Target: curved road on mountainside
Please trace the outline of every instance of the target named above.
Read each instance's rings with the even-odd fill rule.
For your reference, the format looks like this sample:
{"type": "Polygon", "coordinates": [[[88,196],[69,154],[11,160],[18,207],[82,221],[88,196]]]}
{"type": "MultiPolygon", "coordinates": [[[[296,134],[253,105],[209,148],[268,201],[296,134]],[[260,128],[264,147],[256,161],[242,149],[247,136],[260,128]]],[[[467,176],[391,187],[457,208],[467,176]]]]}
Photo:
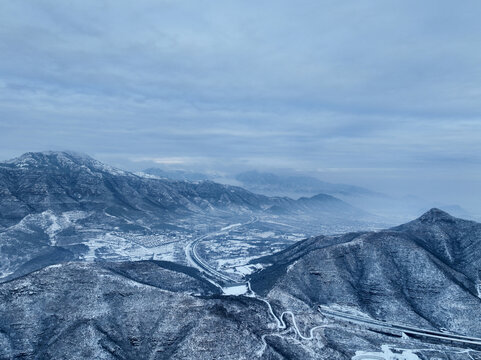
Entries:
{"type": "Polygon", "coordinates": [[[207,275],[207,280],[223,290],[223,288],[219,283],[230,286],[241,285],[245,285],[248,291],[252,294],[251,296],[267,304],[269,312],[275,320],[277,324],[278,333],[266,334],[262,335],[261,340],[264,343],[258,353],[261,354],[265,351],[267,344],[264,337],[271,336],[282,336],[288,332],[288,327],[284,319],[285,315],[291,315],[293,327],[295,333],[300,339],[307,340],[312,340],[314,337],[314,331],[318,329],[328,327],[328,325],[315,326],[308,331],[309,336],[304,336],[299,329],[294,314],[290,311],[284,311],[279,318],[274,312],[270,303],[265,299],[261,298],[254,293],[251,288],[249,282],[240,284],[242,283],[218,271],[201,258],[197,251],[197,247],[200,242],[211,237],[227,234],[233,229],[258,222],[258,217],[252,217],[248,222],[230,225],[218,231],[203,235],[195,239],[188,243],[185,249],[186,256],[189,263],[200,271],[207,275]]]}
{"type": "MultiPolygon", "coordinates": [[[[297,323],[295,319],[295,315],[290,311],[284,311],[279,318],[274,312],[270,303],[265,299],[255,296],[258,299],[262,301],[267,305],[269,312],[276,321],[278,330],[283,330],[285,331],[269,334],[265,334],[261,336],[261,340],[263,344],[261,349],[257,352],[260,357],[264,352],[267,347],[267,343],[264,339],[268,336],[280,336],[285,335],[289,330],[285,321],[284,320],[284,315],[291,315],[292,319],[293,327],[295,333],[300,339],[305,340],[312,340],[314,337],[314,331],[323,328],[332,326],[328,324],[312,327],[309,331],[309,336],[303,336],[298,327],[297,323]]],[[[249,289],[250,289],[250,283],[248,285],[249,289]]]]}
{"type": "MultiPolygon", "coordinates": [[[[368,319],[319,307],[319,311],[325,315],[337,318],[346,321],[376,328],[379,330],[398,331],[407,335],[421,336],[455,342],[459,344],[481,346],[481,339],[479,338],[464,336],[455,334],[443,333],[426,329],[422,329],[404,325],[392,323],[387,323],[372,319],[368,319]]],[[[241,285],[238,281],[218,271],[201,258],[197,251],[197,247],[200,242],[210,237],[228,234],[232,229],[251,224],[259,220],[257,217],[252,217],[248,222],[230,225],[218,231],[204,235],[193,240],[186,246],[185,252],[188,262],[196,268],[207,275],[208,280],[215,285],[222,289],[222,287],[219,283],[230,286],[241,285]]],[[[295,334],[302,340],[312,340],[314,337],[314,331],[331,325],[325,325],[315,326],[308,331],[309,336],[304,336],[299,329],[294,314],[290,311],[284,311],[279,317],[275,314],[271,305],[268,300],[258,297],[252,290],[248,281],[245,285],[252,296],[262,301],[267,305],[269,312],[275,320],[277,324],[278,333],[266,334],[262,335],[261,340],[263,344],[258,353],[262,354],[268,346],[264,337],[271,336],[284,336],[289,330],[284,318],[286,315],[290,315],[292,319],[292,323],[295,334]]],[[[357,359],[365,359],[364,355],[358,355],[357,359]]],[[[372,354],[369,359],[375,358],[372,354]]],[[[379,359],[384,359],[384,357],[379,357],[379,359]]]]}

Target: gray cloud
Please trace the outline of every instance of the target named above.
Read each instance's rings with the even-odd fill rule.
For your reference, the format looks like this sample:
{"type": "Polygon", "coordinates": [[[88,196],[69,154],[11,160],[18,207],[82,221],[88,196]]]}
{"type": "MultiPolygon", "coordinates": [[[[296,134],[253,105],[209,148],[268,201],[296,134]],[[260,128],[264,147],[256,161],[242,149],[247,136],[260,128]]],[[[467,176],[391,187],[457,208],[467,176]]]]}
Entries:
{"type": "MultiPolygon", "coordinates": [[[[446,1],[297,1],[118,1],[46,1],[7,0],[0,3],[0,154],[4,159],[28,150],[69,149],[86,152],[122,166],[136,168],[136,159],[161,159],[202,169],[227,171],[249,167],[284,168],[313,172],[329,180],[351,182],[389,190],[395,185],[401,191],[425,192],[432,180],[455,173],[459,185],[481,178],[479,171],[481,147],[481,24],[478,18],[481,6],[476,0],[457,3],[446,1]]],[[[451,182],[446,181],[445,192],[454,190],[451,182]]]]}

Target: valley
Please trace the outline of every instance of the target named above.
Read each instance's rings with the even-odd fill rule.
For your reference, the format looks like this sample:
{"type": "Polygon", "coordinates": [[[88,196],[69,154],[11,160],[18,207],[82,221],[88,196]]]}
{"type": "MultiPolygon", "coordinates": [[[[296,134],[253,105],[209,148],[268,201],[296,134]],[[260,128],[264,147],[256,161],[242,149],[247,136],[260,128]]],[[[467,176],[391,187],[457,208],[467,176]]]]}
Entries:
{"type": "Polygon", "coordinates": [[[219,184],[147,178],[111,168],[85,156],[51,152],[27,154],[18,159],[0,164],[1,229],[0,234],[0,314],[3,320],[0,326],[0,359],[22,358],[189,359],[195,354],[200,359],[310,359],[359,360],[478,359],[481,355],[479,277],[481,246],[481,224],[456,218],[438,209],[432,209],[413,221],[394,227],[383,226],[379,218],[331,197],[319,196],[297,200],[253,194],[243,189],[219,184]]]}

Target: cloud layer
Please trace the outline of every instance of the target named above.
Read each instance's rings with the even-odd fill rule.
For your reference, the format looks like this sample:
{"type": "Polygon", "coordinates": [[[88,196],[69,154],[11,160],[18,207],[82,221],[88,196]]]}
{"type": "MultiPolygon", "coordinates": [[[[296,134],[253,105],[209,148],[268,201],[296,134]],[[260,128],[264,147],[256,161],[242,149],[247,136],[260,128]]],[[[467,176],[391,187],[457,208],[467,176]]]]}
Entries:
{"type": "MultiPolygon", "coordinates": [[[[479,1],[417,1],[244,1],[46,1],[7,0],[0,3],[0,156],[7,158],[28,150],[69,149],[85,152],[127,167],[135,167],[139,160],[227,171],[251,167],[282,168],[318,173],[328,180],[349,182],[387,189],[397,187],[406,192],[433,192],[433,197],[453,190],[453,183],[470,190],[473,182],[481,180],[481,26],[479,1]]],[[[451,197],[468,196],[454,192],[451,197]]]]}

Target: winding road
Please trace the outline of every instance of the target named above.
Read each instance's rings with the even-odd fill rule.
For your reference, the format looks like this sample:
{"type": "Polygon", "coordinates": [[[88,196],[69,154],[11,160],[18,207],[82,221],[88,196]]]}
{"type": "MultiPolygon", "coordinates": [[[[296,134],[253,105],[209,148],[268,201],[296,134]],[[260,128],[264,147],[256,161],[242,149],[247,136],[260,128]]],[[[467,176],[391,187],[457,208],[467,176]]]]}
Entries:
{"type": "MultiPolygon", "coordinates": [[[[304,340],[310,340],[314,339],[314,332],[320,329],[333,326],[330,324],[325,324],[313,327],[308,330],[307,336],[303,335],[299,329],[294,313],[288,310],[277,316],[268,300],[260,297],[252,291],[249,282],[243,283],[227,275],[220,272],[205,261],[198,253],[197,247],[200,242],[211,237],[228,234],[231,230],[254,223],[259,220],[257,217],[252,217],[248,222],[231,225],[217,231],[203,235],[195,239],[188,243],[185,249],[185,254],[189,263],[203,273],[208,281],[221,289],[226,295],[225,288],[239,286],[245,286],[247,290],[246,295],[257,299],[263,302],[267,305],[268,311],[275,321],[277,326],[277,331],[269,334],[265,334],[261,336],[262,346],[258,353],[259,356],[263,354],[268,345],[264,338],[271,336],[275,336],[282,337],[287,334],[292,330],[299,339],[304,340]],[[287,316],[291,316],[292,327],[289,327],[285,320],[287,316]]],[[[418,328],[400,324],[390,323],[333,310],[323,306],[319,306],[318,311],[325,316],[363,326],[370,329],[403,336],[420,337],[446,341],[460,345],[469,346],[474,346],[481,349],[481,338],[478,338],[418,328]]],[[[370,355],[359,354],[353,358],[357,360],[366,359],[376,359],[376,355],[380,359],[386,359],[381,355],[368,354],[370,355]]],[[[470,349],[467,351],[476,351],[470,349]]]]}
{"type": "Polygon", "coordinates": [[[267,346],[265,339],[268,336],[279,336],[281,337],[289,332],[288,326],[284,320],[285,316],[289,315],[291,316],[293,328],[295,333],[300,339],[307,340],[312,340],[314,337],[314,331],[330,326],[328,325],[315,326],[308,331],[309,336],[304,336],[299,329],[296,320],[294,313],[291,311],[284,311],[279,317],[275,314],[271,305],[268,300],[262,298],[253,292],[249,282],[245,283],[241,283],[237,280],[230,277],[220,272],[211,266],[204,260],[200,256],[197,251],[197,247],[200,242],[210,237],[228,234],[233,229],[252,224],[258,221],[258,217],[252,217],[248,222],[230,225],[222,229],[199,237],[188,243],[185,249],[185,254],[188,261],[191,265],[206,275],[206,279],[221,289],[228,287],[238,286],[242,285],[246,287],[250,297],[253,297],[266,303],[269,312],[275,320],[277,325],[277,332],[269,334],[262,335],[261,339],[263,343],[262,348],[257,352],[261,356],[267,346]]]}
{"type": "MultiPolygon", "coordinates": [[[[323,328],[332,326],[328,324],[312,327],[309,331],[309,336],[304,336],[299,329],[296,321],[295,316],[291,311],[284,311],[279,318],[276,314],[275,314],[271,305],[267,300],[256,296],[254,296],[258,299],[262,301],[267,305],[269,312],[276,321],[277,325],[278,332],[276,333],[266,334],[262,335],[261,339],[263,344],[261,348],[257,353],[260,357],[262,355],[267,347],[267,343],[264,339],[268,336],[279,336],[281,337],[289,332],[288,326],[284,320],[284,315],[290,315],[292,319],[293,328],[295,333],[300,339],[305,340],[310,340],[314,339],[314,331],[323,328]],[[280,333],[279,330],[286,330],[280,333]]],[[[250,283],[249,286],[250,289],[250,283]]]]}

